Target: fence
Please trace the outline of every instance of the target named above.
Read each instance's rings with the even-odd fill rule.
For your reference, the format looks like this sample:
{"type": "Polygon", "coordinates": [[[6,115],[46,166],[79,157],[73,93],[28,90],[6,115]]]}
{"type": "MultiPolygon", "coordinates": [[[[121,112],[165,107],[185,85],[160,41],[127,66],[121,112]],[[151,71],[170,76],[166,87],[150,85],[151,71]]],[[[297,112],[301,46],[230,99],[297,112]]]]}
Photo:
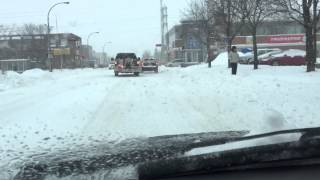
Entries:
{"type": "Polygon", "coordinates": [[[30,60],[28,59],[10,59],[8,60],[0,60],[0,67],[1,71],[3,74],[7,71],[14,71],[20,73],[21,73],[29,69],[30,67],[30,60]]]}

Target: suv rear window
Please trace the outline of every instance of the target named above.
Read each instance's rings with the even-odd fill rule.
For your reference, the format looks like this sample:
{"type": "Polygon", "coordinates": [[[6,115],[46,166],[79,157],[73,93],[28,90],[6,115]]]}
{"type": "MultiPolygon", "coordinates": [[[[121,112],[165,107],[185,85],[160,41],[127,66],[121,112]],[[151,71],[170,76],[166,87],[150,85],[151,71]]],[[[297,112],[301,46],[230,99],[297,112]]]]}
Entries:
{"type": "Polygon", "coordinates": [[[147,62],[148,61],[149,62],[153,62],[157,60],[155,59],[146,59],[143,61],[147,62]]]}
{"type": "Polygon", "coordinates": [[[137,59],[136,55],[133,53],[119,53],[121,54],[117,54],[116,59],[124,59],[128,58],[133,59],[137,59]]]}

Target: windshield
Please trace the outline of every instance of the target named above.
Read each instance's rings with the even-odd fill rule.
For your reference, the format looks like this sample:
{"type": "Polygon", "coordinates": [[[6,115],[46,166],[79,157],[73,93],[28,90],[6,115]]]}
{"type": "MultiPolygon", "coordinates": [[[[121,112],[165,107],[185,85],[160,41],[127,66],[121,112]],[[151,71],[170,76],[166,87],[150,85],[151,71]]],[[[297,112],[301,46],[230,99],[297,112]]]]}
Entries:
{"type": "MultiPolygon", "coordinates": [[[[24,168],[34,167],[48,167],[44,174],[57,179],[67,178],[73,174],[80,178],[83,174],[89,176],[105,169],[132,168],[138,163],[180,156],[182,147],[190,141],[195,142],[199,141],[199,137],[206,139],[212,133],[223,132],[213,137],[233,137],[253,135],[281,130],[308,128],[320,126],[320,60],[319,36],[302,24],[300,16],[283,19],[279,17],[288,17],[293,13],[281,11],[282,15],[272,16],[268,13],[260,16],[267,18],[251,20],[260,17],[249,14],[243,6],[257,1],[232,1],[231,14],[226,9],[228,1],[209,0],[107,0],[72,0],[68,2],[53,0],[46,1],[40,0],[12,0],[3,2],[0,10],[0,179],[14,179],[19,174],[23,177],[24,168]],[[62,166],[66,174],[57,176],[57,166],[68,162],[85,166],[85,170],[73,171],[62,166]],[[154,137],[171,142],[166,145],[153,143],[154,137]],[[100,160],[98,164],[110,163],[107,167],[91,168],[96,160],[100,160]],[[148,151],[157,147],[160,151],[148,151]],[[198,138],[191,138],[195,133],[198,138]]],[[[281,5],[275,4],[271,7],[263,1],[262,7],[268,9],[260,13],[268,12],[281,5]]]]}

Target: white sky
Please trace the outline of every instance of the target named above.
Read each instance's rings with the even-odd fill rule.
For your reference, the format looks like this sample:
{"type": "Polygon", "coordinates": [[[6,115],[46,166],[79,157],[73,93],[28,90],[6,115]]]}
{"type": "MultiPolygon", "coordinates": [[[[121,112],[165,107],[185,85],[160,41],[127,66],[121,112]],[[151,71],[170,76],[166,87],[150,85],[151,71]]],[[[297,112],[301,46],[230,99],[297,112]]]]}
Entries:
{"type": "MultiPolygon", "coordinates": [[[[112,55],[118,52],[129,51],[133,51],[141,55],[144,50],[150,50],[153,52],[155,45],[160,42],[160,0],[70,0],[71,5],[61,5],[56,7],[51,14],[51,25],[55,26],[57,16],[58,24],[58,28],[59,32],[68,32],[76,34],[82,37],[84,43],[86,43],[87,35],[92,32],[99,31],[99,35],[92,36],[90,40],[90,45],[93,45],[96,51],[102,51],[102,46],[107,42],[111,40],[112,44],[106,46],[106,52],[112,55]]],[[[1,3],[0,10],[0,24],[16,24],[18,25],[26,23],[46,24],[46,15],[49,8],[55,3],[61,1],[57,0],[10,0],[1,3]]],[[[164,0],[168,7],[168,14],[169,28],[178,23],[182,16],[182,12],[187,6],[189,0],[164,0]]],[[[52,32],[56,32],[55,28],[52,32]]]]}

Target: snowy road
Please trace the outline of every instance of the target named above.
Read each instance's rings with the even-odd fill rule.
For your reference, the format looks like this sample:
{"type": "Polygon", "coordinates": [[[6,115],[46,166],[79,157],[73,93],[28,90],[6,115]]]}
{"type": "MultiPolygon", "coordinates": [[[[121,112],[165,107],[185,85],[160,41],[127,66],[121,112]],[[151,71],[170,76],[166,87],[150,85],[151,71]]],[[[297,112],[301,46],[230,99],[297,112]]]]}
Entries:
{"type": "Polygon", "coordinates": [[[304,67],[276,67],[262,66],[260,70],[254,72],[250,66],[240,66],[239,76],[232,77],[228,69],[218,65],[210,69],[203,65],[183,69],[177,68],[168,69],[163,67],[159,74],[147,73],[139,77],[124,76],[116,78],[111,70],[101,69],[92,69],[56,71],[52,73],[36,70],[28,71],[21,75],[10,73],[6,76],[0,75],[0,159],[4,160],[0,166],[7,166],[7,162],[13,164],[25,159],[30,155],[37,152],[50,151],[83,144],[97,143],[103,141],[116,141],[130,137],[155,136],[173,134],[206,132],[232,130],[250,130],[254,133],[283,129],[320,126],[319,118],[320,100],[320,76],[318,72],[308,74],[304,72],[304,67]]]}

